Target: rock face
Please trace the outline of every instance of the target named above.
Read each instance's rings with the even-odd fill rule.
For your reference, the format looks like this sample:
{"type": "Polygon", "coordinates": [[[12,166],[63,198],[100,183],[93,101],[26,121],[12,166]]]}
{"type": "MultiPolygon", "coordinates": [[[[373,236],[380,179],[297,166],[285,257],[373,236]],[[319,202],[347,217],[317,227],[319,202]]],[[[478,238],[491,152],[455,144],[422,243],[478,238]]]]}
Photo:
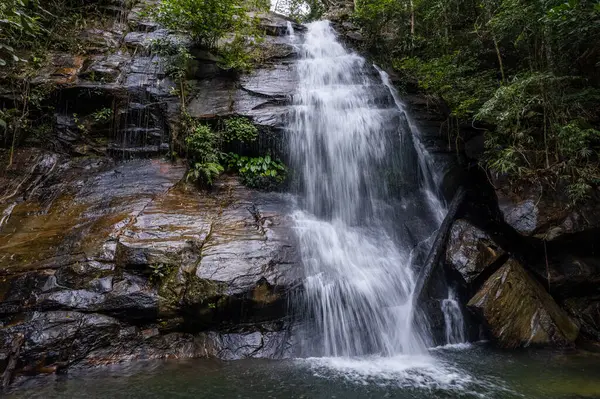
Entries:
{"type": "Polygon", "coordinates": [[[447,244],[446,253],[446,262],[455,270],[459,272],[467,283],[471,284],[489,267],[501,258],[504,252],[486,233],[470,224],[468,221],[460,219],[454,222],[450,234],[447,244]]]}
{"type": "MultiPolygon", "coordinates": [[[[148,49],[154,38],[186,45],[194,57],[189,73],[190,98],[189,110],[193,117],[207,120],[237,114],[249,117],[260,127],[259,145],[276,152],[278,138],[296,82],[292,62],[297,50],[286,38],[289,23],[285,18],[271,14],[256,15],[268,34],[264,46],[264,65],[248,75],[235,76],[219,67],[219,58],[201,49],[193,48],[188,38],[167,31],[143,17],[142,8],[153,0],[136,2],[131,10],[121,5],[112,29],[87,28],[80,33],[88,51],[82,55],[54,52],[31,84],[53,87],[47,101],[55,106],[43,148],[16,148],[11,168],[0,171],[0,372],[16,357],[15,374],[53,371],[78,364],[85,365],[103,364],[123,360],[209,356],[231,359],[246,357],[282,357],[289,353],[287,298],[300,283],[295,241],[285,199],[277,194],[256,192],[243,187],[233,176],[225,176],[208,192],[184,183],[185,165],[156,158],[169,149],[181,103],[171,90],[175,85],[166,74],[166,60],[148,49]]],[[[0,106],[12,100],[0,89],[0,106]]],[[[1,164],[8,164],[8,151],[0,150],[1,164]]],[[[298,33],[304,28],[292,23],[298,33]]]]}
{"type": "Polygon", "coordinates": [[[491,276],[476,295],[469,301],[468,306],[484,320],[494,338],[500,347],[511,348],[534,345],[549,346],[570,346],[578,336],[579,328],[570,318],[556,303],[540,284],[529,275],[517,261],[511,259],[491,276]]]}
{"type": "Polygon", "coordinates": [[[182,167],[158,160],[140,160],[114,165],[105,158],[65,161],[40,152],[28,159],[38,162],[36,166],[43,176],[24,176],[22,184],[39,182],[26,201],[15,197],[12,203],[4,204],[0,238],[1,282],[0,287],[0,360],[10,358],[11,341],[21,333],[25,339],[19,354],[18,371],[66,367],[76,362],[101,363],[123,359],[209,355],[229,358],[249,356],[279,356],[285,353],[287,327],[285,323],[287,297],[291,287],[299,283],[294,237],[286,213],[285,202],[276,194],[253,192],[241,186],[235,178],[223,178],[211,192],[201,192],[180,182],[184,171],[182,167]],[[61,179],[74,173],[78,177],[66,183],[61,179]]]}
{"type": "Polygon", "coordinates": [[[565,301],[564,307],[572,317],[580,324],[582,335],[593,341],[600,342],[600,296],[593,296],[591,297],[585,297],[571,298],[565,301]]]}
{"type": "Polygon", "coordinates": [[[521,234],[529,236],[535,236],[549,241],[563,235],[577,233],[600,227],[600,209],[597,205],[600,194],[594,192],[591,199],[573,208],[566,194],[556,193],[544,193],[535,189],[529,189],[517,195],[504,187],[504,183],[500,181],[496,183],[500,187],[497,191],[499,204],[506,222],[521,234]]]}

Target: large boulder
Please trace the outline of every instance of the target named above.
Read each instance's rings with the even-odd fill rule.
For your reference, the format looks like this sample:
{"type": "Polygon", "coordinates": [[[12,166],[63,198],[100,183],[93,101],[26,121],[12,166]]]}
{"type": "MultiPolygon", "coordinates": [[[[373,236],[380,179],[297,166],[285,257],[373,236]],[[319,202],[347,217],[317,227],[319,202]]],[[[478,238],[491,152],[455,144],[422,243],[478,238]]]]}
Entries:
{"type": "Polygon", "coordinates": [[[446,253],[446,263],[461,274],[467,283],[471,284],[489,267],[498,261],[505,252],[492,240],[490,236],[483,231],[472,225],[467,220],[459,219],[454,222],[450,234],[447,244],[446,253]]]}
{"type": "Polygon", "coordinates": [[[599,193],[594,191],[590,200],[574,206],[566,194],[566,190],[552,193],[542,192],[541,189],[528,188],[518,193],[513,192],[504,181],[498,179],[495,183],[499,206],[506,222],[523,235],[534,236],[549,241],[565,234],[570,234],[600,227],[600,207],[597,206],[599,193]]]}
{"type": "Polygon", "coordinates": [[[473,298],[468,302],[468,307],[478,315],[489,329],[491,335],[502,348],[526,347],[531,345],[564,347],[572,345],[578,336],[579,327],[557,304],[540,283],[532,278],[524,268],[515,259],[510,259],[489,278],[473,298]]]}

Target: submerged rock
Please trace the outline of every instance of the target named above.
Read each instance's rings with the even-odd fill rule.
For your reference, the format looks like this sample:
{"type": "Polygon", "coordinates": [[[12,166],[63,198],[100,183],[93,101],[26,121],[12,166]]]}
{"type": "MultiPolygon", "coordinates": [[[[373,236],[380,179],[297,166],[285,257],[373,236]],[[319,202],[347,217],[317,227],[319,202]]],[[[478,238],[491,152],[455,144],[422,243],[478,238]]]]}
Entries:
{"type": "Polygon", "coordinates": [[[573,344],[579,334],[579,327],[571,319],[556,303],[539,282],[533,279],[516,260],[510,259],[486,281],[479,291],[468,303],[468,307],[481,317],[499,346],[506,348],[526,347],[531,345],[552,346],[568,346],[573,344]]]}

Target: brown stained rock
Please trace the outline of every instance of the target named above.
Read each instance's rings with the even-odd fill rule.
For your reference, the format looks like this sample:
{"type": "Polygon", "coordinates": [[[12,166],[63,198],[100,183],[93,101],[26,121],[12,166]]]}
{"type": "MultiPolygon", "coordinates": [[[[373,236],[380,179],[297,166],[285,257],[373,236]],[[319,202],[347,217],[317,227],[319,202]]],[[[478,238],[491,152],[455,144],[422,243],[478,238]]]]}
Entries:
{"type": "Polygon", "coordinates": [[[7,216],[0,227],[0,266],[3,273],[8,274],[35,269],[60,267],[98,256],[104,261],[113,261],[102,257],[105,251],[104,244],[117,238],[123,229],[133,220],[156,195],[165,192],[182,178],[185,169],[162,161],[137,161],[128,163],[99,174],[91,167],[87,176],[69,163],[59,165],[55,159],[52,167],[43,166],[49,159],[42,157],[33,159],[34,165],[29,169],[41,171],[41,176],[23,176],[23,184],[15,186],[16,194],[22,189],[32,197],[24,201],[17,195],[7,199],[3,213],[7,216]],[[10,215],[5,211],[11,206],[10,215]]]}
{"type": "Polygon", "coordinates": [[[446,262],[462,275],[467,283],[471,283],[485,270],[497,261],[505,252],[483,231],[473,226],[467,221],[458,219],[454,222],[447,245],[446,254],[446,262]]]}
{"type": "MultiPolygon", "coordinates": [[[[236,307],[239,301],[249,301],[259,305],[270,306],[283,299],[279,291],[285,290],[295,281],[294,277],[298,272],[296,255],[290,222],[282,212],[284,204],[271,195],[257,193],[244,188],[235,178],[226,177],[217,183],[212,192],[199,193],[196,189],[182,184],[151,203],[121,235],[117,247],[117,266],[131,270],[152,275],[157,266],[165,276],[160,279],[160,314],[169,317],[181,310],[206,318],[222,307],[236,307]]],[[[274,314],[275,319],[282,314],[274,314]]]]}
{"type": "Polygon", "coordinates": [[[492,336],[501,347],[507,348],[526,347],[532,345],[562,347],[572,345],[578,336],[579,328],[546,291],[541,284],[532,278],[516,260],[511,259],[489,278],[479,291],[469,302],[467,306],[478,314],[488,327],[492,336]]]}
{"type": "Polygon", "coordinates": [[[59,85],[66,85],[75,83],[79,74],[84,66],[85,58],[84,56],[76,55],[65,53],[54,53],[49,56],[50,60],[47,66],[42,69],[32,81],[33,84],[46,83],[51,83],[59,85]]]}

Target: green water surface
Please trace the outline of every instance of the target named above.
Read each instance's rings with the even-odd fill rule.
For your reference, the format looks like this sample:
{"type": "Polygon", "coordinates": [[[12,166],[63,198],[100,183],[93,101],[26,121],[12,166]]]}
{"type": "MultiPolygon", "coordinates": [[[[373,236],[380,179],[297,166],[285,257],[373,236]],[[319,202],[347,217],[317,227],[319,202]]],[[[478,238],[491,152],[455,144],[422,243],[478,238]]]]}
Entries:
{"type": "Polygon", "coordinates": [[[501,352],[477,345],[469,348],[432,350],[429,356],[401,356],[396,358],[259,360],[253,359],[226,362],[214,360],[189,360],[138,362],[91,369],[70,371],[67,375],[39,377],[22,382],[6,397],[11,398],[202,398],[335,398],[340,399],[363,398],[518,398],[550,399],[555,398],[600,398],[600,355],[580,352],[531,351],[521,352],[501,352]]]}

